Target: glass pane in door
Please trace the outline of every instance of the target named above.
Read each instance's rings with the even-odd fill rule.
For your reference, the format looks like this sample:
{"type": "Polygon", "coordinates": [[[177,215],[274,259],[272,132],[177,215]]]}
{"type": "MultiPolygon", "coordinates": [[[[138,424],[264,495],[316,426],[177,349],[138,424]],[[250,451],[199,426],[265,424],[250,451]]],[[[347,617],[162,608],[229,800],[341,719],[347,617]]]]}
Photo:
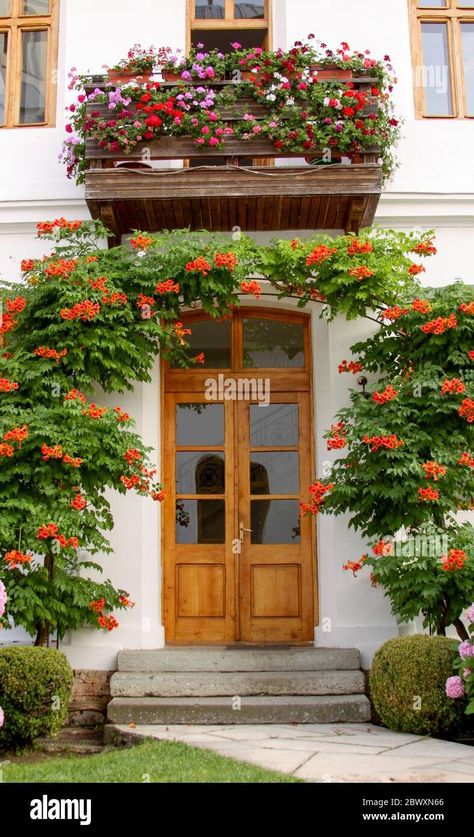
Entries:
{"type": "Polygon", "coordinates": [[[298,500],[260,500],[251,502],[251,544],[300,544],[300,505],[298,500]]]}
{"type": "Polygon", "coordinates": [[[299,409],[297,404],[285,404],[272,404],[265,407],[250,405],[250,447],[266,447],[297,446],[299,439],[299,409]]]}
{"type": "Polygon", "coordinates": [[[262,494],[266,495],[273,494],[279,495],[290,494],[299,494],[299,453],[274,451],[272,452],[251,452],[250,471],[250,488],[252,496],[262,494]]]}
{"type": "Polygon", "coordinates": [[[225,544],[225,500],[176,500],[176,543],[188,545],[207,544],[225,544]]]}
{"type": "Polygon", "coordinates": [[[20,112],[20,124],[40,124],[46,122],[46,75],[48,32],[43,30],[22,32],[22,66],[20,112]]]}
{"type": "Polygon", "coordinates": [[[224,444],[224,404],[183,403],[176,406],[176,445],[181,446],[200,446],[207,449],[215,445],[219,446],[224,444]]]}
{"type": "Polygon", "coordinates": [[[225,488],[225,467],[224,454],[220,452],[205,452],[178,452],[176,458],[176,489],[178,494],[224,494],[225,488]]]}
{"type": "Polygon", "coordinates": [[[304,335],[304,327],[302,323],[289,323],[277,320],[248,318],[244,320],[244,368],[303,368],[305,364],[304,335]]]}
{"type": "Polygon", "coordinates": [[[0,17],[9,17],[10,15],[10,0],[0,0],[0,17]]]}
{"type": "Polygon", "coordinates": [[[189,355],[194,356],[204,353],[204,363],[199,365],[200,368],[230,369],[232,364],[232,353],[231,320],[207,320],[190,323],[191,334],[186,338],[190,346],[189,355]]]}

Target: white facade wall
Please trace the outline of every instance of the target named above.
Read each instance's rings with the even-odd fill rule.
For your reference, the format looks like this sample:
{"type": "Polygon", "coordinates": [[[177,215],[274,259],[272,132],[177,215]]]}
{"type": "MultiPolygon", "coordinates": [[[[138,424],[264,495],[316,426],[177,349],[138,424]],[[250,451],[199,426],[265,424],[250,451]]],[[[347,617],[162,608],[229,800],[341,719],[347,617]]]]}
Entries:
{"type": "MultiPolygon", "coordinates": [[[[474,124],[472,120],[415,120],[407,0],[292,0],[274,0],[274,45],[288,46],[312,32],[335,48],[344,39],[354,48],[371,50],[376,58],[389,53],[400,80],[394,94],[398,113],[405,121],[399,152],[400,167],[382,197],[376,221],[383,226],[399,229],[437,229],[439,254],[427,263],[426,283],[442,285],[460,277],[469,283],[473,275],[470,254],[474,229],[474,124]]],[[[0,278],[7,279],[18,277],[21,258],[43,256],[46,245],[33,239],[36,222],[64,215],[71,218],[89,218],[82,188],[69,181],[57,160],[64,133],[64,107],[72,101],[67,85],[67,72],[73,65],[81,72],[100,72],[104,64],[116,62],[134,42],[185,48],[185,0],[150,0],[137,4],[129,0],[63,0],[61,4],[57,128],[0,129],[0,278]]],[[[116,525],[112,538],[116,556],[104,559],[104,575],[128,591],[137,604],[134,610],[120,616],[121,628],[109,636],[86,629],[67,639],[66,650],[74,667],[113,668],[118,647],[157,648],[165,644],[161,617],[160,510],[152,501],[116,495],[113,503],[116,525]]],[[[341,569],[344,562],[364,552],[364,543],[347,527],[347,520],[321,517],[318,527],[320,626],[316,632],[318,645],[360,647],[366,665],[375,647],[399,630],[381,591],[371,589],[365,572],[355,580],[341,569]]],[[[330,326],[318,318],[319,309],[314,305],[313,334],[316,422],[317,473],[329,456],[321,435],[331,423],[335,412],[347,401],[348,376],[338,376],[338,363],[349,356],[349,346],[369,333],[369,323],[337,321],[330,326]]],[[[101,399],[112,406],[119,404],[133,415],[146,443],[155,448],[159,464],[160,427],[159,372],[158,363],[152,384],[138,386],[133,394],[101,399]]]]}

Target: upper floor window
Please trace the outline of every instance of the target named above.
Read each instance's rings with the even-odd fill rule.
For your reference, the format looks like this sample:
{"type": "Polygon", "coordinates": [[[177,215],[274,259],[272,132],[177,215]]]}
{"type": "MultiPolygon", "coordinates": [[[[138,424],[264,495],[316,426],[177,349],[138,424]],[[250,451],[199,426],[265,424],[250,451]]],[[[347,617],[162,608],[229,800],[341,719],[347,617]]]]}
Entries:
{"type": "Polygon", "coordinates": [[[254,2],[240,2],[240,0],[188,0],[188,47],[203,43],[206,49],[218,49],[225,53],[231,50],[230,43],[237,41],[245,48],[261,47],[270,48],[269,38],[270,24],[271,0],[258,0],[254,2]]]}
{"type": "Polygon", "coordinates": [[[474,0],[409,0],[410,6],[415,88],[416,117],[459,118],[474,118],[474,0]]]}
{"type": "Polygon", "coordinates": [[[58,0],[0,0],[0,127],[52,126],[55,122],[57,42],[58,38],[58,0]]]}

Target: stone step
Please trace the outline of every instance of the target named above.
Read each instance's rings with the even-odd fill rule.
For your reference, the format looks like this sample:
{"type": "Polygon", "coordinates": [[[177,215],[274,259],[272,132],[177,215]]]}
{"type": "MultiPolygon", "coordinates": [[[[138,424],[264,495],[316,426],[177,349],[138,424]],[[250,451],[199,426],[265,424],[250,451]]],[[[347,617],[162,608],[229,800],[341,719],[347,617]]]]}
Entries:
{"type": "Polygon", "coordinates": [[[219,672],[141,673],[119,672],[113,675],[111,681],[111,697],[180,697],[237,696],[331,695],[364,693],[365,685],[363,672],[357,670],[343,671],[326,671],[226,672],[219,672]]]}
{"type": "Polygon", "coordinates": [[[238,705],[230,697],[166,698],[149,697],[139,698],[113,698],[108,707],[108,723],[105,728],[105,742],[112,740],[111,725],[198,724],[202,725],[219,724],[260,724],[359,723],[370,721],[370,703],[364,694],[334,696],[252,697],[243,698],[238,705]]]}
{"type": "Polygon", "coordinates": [[[360,655],[358,649],[316,648],[312,646],[300,647],[276,648],[248,646],[236,646],[224,647],[167,648],[156,650],[125,650],[118,653],[118,671],[123,672],[191,672],[304,671],[327,671],[360,669],[360,655]]]}

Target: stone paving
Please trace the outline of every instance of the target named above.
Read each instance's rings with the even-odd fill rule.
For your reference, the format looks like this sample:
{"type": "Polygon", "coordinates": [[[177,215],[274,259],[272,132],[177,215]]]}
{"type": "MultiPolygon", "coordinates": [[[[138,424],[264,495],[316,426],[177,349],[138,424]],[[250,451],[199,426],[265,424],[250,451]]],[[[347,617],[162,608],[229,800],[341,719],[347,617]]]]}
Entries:
{"type": "Polygon", "coordinates": [[[266,768],[292,774],[307,781],[323,783],[394,782],[444,782],[467,783],[474,782],[474,747],[410,734],[396,733],[371,724],[348,724],[308,725],[158,726],[140,726],[134,729],[124,725],[115,725],[114,729],[130,736],[182,741],[190,745],[214,750],[220,754],[256,764],[266,768]]]}

